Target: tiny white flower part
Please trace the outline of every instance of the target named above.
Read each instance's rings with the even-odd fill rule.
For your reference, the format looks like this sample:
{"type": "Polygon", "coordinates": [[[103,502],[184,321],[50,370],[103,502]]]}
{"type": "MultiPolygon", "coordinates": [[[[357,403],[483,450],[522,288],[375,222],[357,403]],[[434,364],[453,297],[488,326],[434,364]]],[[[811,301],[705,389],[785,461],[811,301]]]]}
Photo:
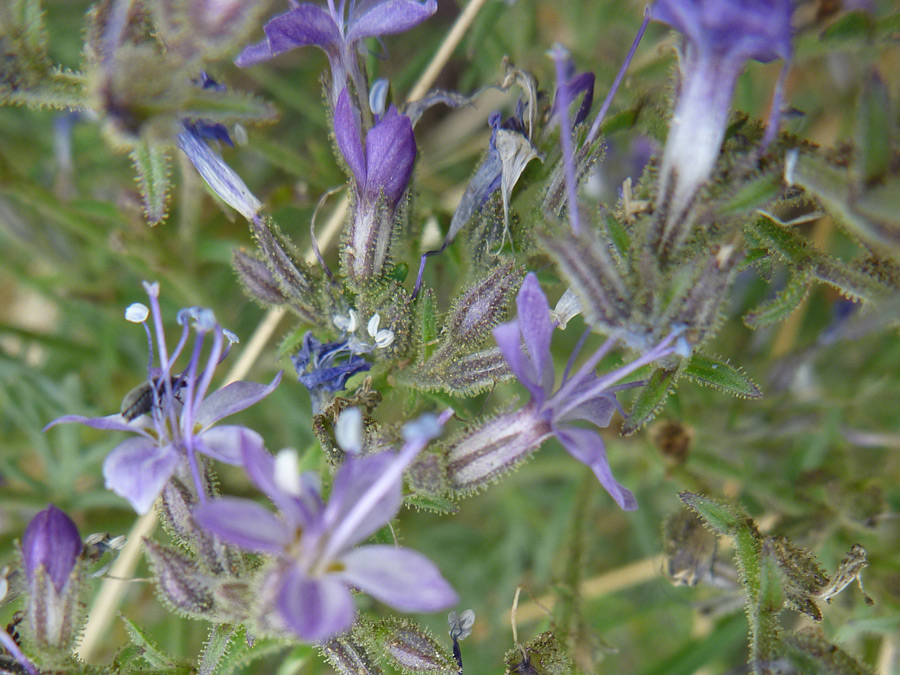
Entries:
{"type": "Polygon", "coordinates": [[[130,322],[135,323],[143,323],[149,315],[149,308],[145,305],[141,303],[133,303],[127,307],[125,311],[125,319],[130,322]]]}
{"type": "Polygon", "coordinates": [[[380,319],[380,315],[376,312],[370,319],[367,325],[367,331],[370,336],[374,338],[377,336],[380,319]]]}
{"type": "Polygon", "coordinates": [[[798,158],[798,151],[794,149],[787,152],[785,155],[784,182],[789,186],[794,186],[794,172],[798,158]]]}
{"type": "Polygon", "coordinates": [[[223,329],[223,335],[230,344],[236,344],[240,343],[240,339],[236,334],[231,331],[227,329],[223,329]]]}
{"type": "Polygon", "coordinates": [[[363,423],[361,411],[355,407],[346,409],[342,412],[335,426],[335,438],[339,447],[346,452],[353,455],[358,455],[362,452],[363,436],[363,423]]]}
{"type": "Polygon", "coordinates": [[[571,288],[568,288],[558,302],[553,311],[550,312],[551,319],[558,323],[558,328],[563,331],[566,328],[568,321],[582,312],[581,302],[571,288]]]}
{"type": "Polygon", "coordinates": [[[341,330],[348,333],[354,333],[359,326],[358,314],[354,309],[350,309],[348,316],[336,315],[333,317],[333,321],[336,327],[341,330]]]}
{"type": "Polygon", "coordinates": [[[379,314],[375,313],[368,322],[367,327],[367,332],[375,341],[376,348],[384,348],[393,343],[395,337],[393,331],[386,329],[379,330],[380,318],[379,314]]]}
{"type": "Polygon", "coordinates": [[[274,470],[274,480],[279,489],[286,493],[296,497],[301,496],[302,492],[301,478],[299,464],[299,458],[296,450],[291,448],[287,448],[279,451],[275,457],[274,470]]]}

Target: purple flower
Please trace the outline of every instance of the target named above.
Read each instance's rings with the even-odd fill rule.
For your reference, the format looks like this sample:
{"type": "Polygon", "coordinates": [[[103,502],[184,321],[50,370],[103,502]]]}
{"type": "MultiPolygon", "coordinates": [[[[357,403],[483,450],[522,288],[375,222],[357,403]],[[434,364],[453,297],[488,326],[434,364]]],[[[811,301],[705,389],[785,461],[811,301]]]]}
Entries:
{"type": "MultiPolygon", "coordinates": [[[[259,436],[255,432],[240,426],[211,426],[222,419],[246,408],[270,394],[280,382],[280,372],[269,385],[237,381],[207,395],[215,369],[224,358],[237,338],[218,324],[211,310],[197,307],[183,309],[178,314],[177,321],[183,327],[181,338],[170,356],[166,342],[158,299],[159,285],[144,282],[152,312],[160,367],[153,367],[153,336],[145,322],[150,351],[147,380],[125,398],[122,413],[96,418],[70,414],[54,420],[45,429],[61,423],[76,422],[95,428],[126,431],[137,435],[118,445],[104,460],[103,471],[107,488],[128,500],[139,514],[148,511],[165,485],[175,472],[189,468],[201,500],[206,498],[194,453],[199,452],[223,462],[236,465],[241,463],[239,440],[243,435],[259,436]],[[179,375],[172,369],[187,343],[191,325],[196,335],[189,363],[179,375]],[[200,363],[204,342],[209,334],[213,339],[204,365],[200,363]]],[[[149,311],[137,302],[127,309],[126,319],[143,324],[149,311]]]]}
{"type": "Polygon", "coordinates": [[[321,342],[313,336],[311,332],[307,332],[304,337],[301,349],[291,359],[298,374],[299,381],[309,390],[312,400],[314,414],[318,414],[324,406],[327,395],[340,391],[344,388],[348,379],[356,373],[367,371],[371,368],[371,364],[359,354],[354,353],[349,340],[326,343],[321,342]]]}
{"type": "Polygon", "coordinates": [[[358,70],[355,51],[360,40],[370,37],[377,37],[404,32],[414,27],[435,13],[438,0],[427,0],[423,3],[415,0],[350,0],[348,9],[346,0],[340,0],[336,8],[334,0],[328,0],[327,10],[313,3],[301,3],[292,9],[269,20],[264,27],[266,39],[244,49],[235,61],[237,66],[246,67],[269,59],[300,46],[314,45],[322,49],[328,57],[332,73],[332,101],[336,101],[339,93],[346,85],[348,72],[355,83],[363,82],[358,70]]]}
{"type": "Polygon", "coordinates": [[[368,133],[363,147],[356,116],[346,87],[340,93],[335,107],[334,126],[337,143],[353,175],[356,195],[348,255],[351,259],[350,270],[355,277],[375,275],[381,270],[387,257],[393,233],[393,218],[395,209],[409,182],[416,154],[416,144],[410,118],[399,114],[393,104],[368,133]],[[378,206],[383,193],[387,212],[380,213],[378,206]]]}
{"type": "Polygon", "coordinates": [[[36,571],[42,567],[59,595],[63,593],[83,549],[83,544],[76,525],[64,512],[53,505],[50,505],[32,519],[26,529],[22,539],[22,556],[26,577],[30,586],[34,584],[36,571]]]}
{"type": "MultiPolygon", "coordinates": [[[[668,190],[672,190],[669,222],[678,219],[687,207],[696,190],[710,176],[723,139],[736,78],[749,58],[765,62],[778,58],[790,61],[792,0],[656,0],[651,11],[652,18],[667,23],[684,34],[686,40],[681,67],[682,82],[663,158],[660,195],[665,199],[668,190]]],[[[769,133],[774,133],[781,103],[780,84],[773,103],[773,115],[769,123],[769,133]]]]}
{"type": "Polygon", "coordinates": [[[674,353],[683,354],[688,345],[681,339],[673,348],[678,334],[673,334],[638,359],[601,377],[595,376],[594,369],[615,343],[615,338],[609,339],[570,377],[569,370],[578,352],[577,347],[564,373],[559,387],[554,392],[555,376],[550,346],[554,325],[551,320],[550,307],[535,275],[527,275],[517,296],[518,319],[494,328],[494,336],[511,370],[531,394],[531,400],[521,410],[495,418],[486,425],[459,440],[448,453],[448,465],[453,483],[459,489],[473,489],[485,484],[538,448],[549,436],[554,435],[573,457],[590,468],[606,490],[623,509],[632,510],[637,507],[635,497],[612,476],[602,438],[597,432],[573,423],[586,422],[600,428],[608,426],[618,406],[614,392],[636,384],[612,385],[643,366],[674,353]]]}
{"type": "Polygon", "coordinates": [[[242,440],[244,466],[252,482],[280,509],[280,518],[251,500],[232,498],[213,499],[195,510],[196,521],[221,539],[243,549],[273,556],[276,562],[265,571],[257,614],[261,624],[276,632],[289,631],[308,642],[321,642],[350,628],[356,614],[350,588],[356,588],[401,611],[434,612],[456,604],[457,595],[430,560],[411,549],[387,545],[357,545],[395,517],[402,503],[402,472],[431,439],[439,433],[444,420],[429,415],[406,427],[406,442],[399,455],[388,452],[348,460],[336,473],[328,504],[323,503],[313,476],[292,474],[281,467],[291,465],[267,454],[260,441],[247,434],[242,440]]]}

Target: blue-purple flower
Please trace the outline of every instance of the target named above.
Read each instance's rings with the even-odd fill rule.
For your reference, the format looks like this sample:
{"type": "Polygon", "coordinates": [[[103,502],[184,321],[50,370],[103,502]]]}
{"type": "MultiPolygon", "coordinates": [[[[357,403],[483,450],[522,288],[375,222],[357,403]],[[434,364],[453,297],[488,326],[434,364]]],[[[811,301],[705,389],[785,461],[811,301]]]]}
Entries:
{"type": "Polygon", "coordinates": [[[674,353],[683,354],[688,345],[674,334],[636,360],[599,378],[593,371],[615,344],[615,338],[608,339],[571,377],[569,371],[579,349],[574,352],[558,388],[554,391],[555,375],[550,347],[554,324],[551,319],[550,307],[535,275],[527,275],[517,296],[517,319],[494,328],[494,336],[510,369],[531,394],[530,400],[522,409],[496,418],[454,443],[447,456],[451,480],[457,489],[465,490],[479,488],[529,455],[551,436],[555,436],[573,457],[589,467],[606,490],[623,509],[634,510],[637,505],[633,494],[615,480],[610,469],[602,438],[596,431],[574,424],[583,421],[602,429],[608,426],[618,406],[615,396],[617,390],[636,385],[632,383],[614,386],[617,382],[641,367],[674,353]]]}
{"type": "Polygon", "coordinates": [[[444,420],[431,415],[407,426],[403,450],[347,459],[336,474],[327,505],[320,496],[315,475],[301,475],[283,470],[294,463],[270,456],[259,440],[245,434],[243,441],[244,466],[252,482],[271,499],[280,511],[280,517],[251,500],[232,498],[213,499],[195,510],[197,522],[221,539],[243,549],[273,556],[274,562],[264,573],[255,614],[261,629],[272,632],[291,632],[304,641],[321,642],[350,628],[356,614],[350,588],[358,589],[403,612],[434,612],[456,604],[458,596],[433,563],[421,554],[403,547],[384,545],[358,545],[396,516],[402,502],[402,476],[405,469],[430,439],[438,434],[444,420]]]}
{"type": "Polygon", "coordinates": [[[359,42],[365,38],[378,37],[404,32],[414,27],[435,13],[438,0],[358,0],[341,0],[336,4],[334,0],[328,0],[327,9],[309,2],[297,4],[292,9],[269,20],[264,27],[266,37],[263,41],[245,48],[234,62],[239,66],[245,67],[267,60],[298,47],[313,45],[322,49],[327,55],[332,72],[332,102],[336,101],[339,93],[347,84],[348,74],[358,86],[363,80],[359,74],[355,51],[359,42]]]}
{"type": "Polygon", "coordinates": [[[371,368],[371,364],[359,354],[354,352],[348,339],[327,343],[323,343],[313,336],[311,332],[306,332],[301,348],[291,359],[298,374],[299,381],[309,390],[312,401],[313,413],[318,414],[324,407],[327,395],[343,390],[348,379],[357,373],[367,371],[371,368]]]}
{"type": "MultiPolygon", "coordinates": [[[[669,220],[675,220],[683,214],[696,190],[710,176],[722,142],[736,79],[749,59],[767,62],[779,58],[790,61],[792,0],[657,0],[651,10],[653,19],[666,23],[684,34],[686,42],[681,66],[682,81],[663,158],[660,195],[663,199],[671,189],[669,220]]],[[[770,134],[776,131],[780,102],[780,85],[773,104],[770,134]]]]}
{"type": "Polygon", "coordinates": [[[64,512],[51,504],[35,516],[26,528],[21,544],[22,560],[28,588],[27,616],[31,639],[42,648],[65,649],[74,639],[77,630],[78,606],[78,563],[82,560],[83,544],[76,525],[64,512]]]}
{"type": "Polygon", "coordinates": [[[158,299],[159,285],[144,282],[144,287],[148,293],[160,366],[153,367],[153,336],[145,321],[149,311],[138,302],[127,309],[126,319],[144,324],[150,346],[150,357],[147,380],[127,397],[121,413],[97,418],[69,415],[54,420],[47,428],[61,423],[76,422],[95,428],[130,432],[137,435],[119,444],[104,460],[103,472],[107,488],[128,500],[139,514],[148,511],[167,482],[178,471],[189,471],[200,498],[206,498],[196,458],[197,451],[227,464],[241,464],[239,441],[243,434],[259,438],[256,433],[241,426],[229,425],[213,427],[216,422],[254,404],[274,391],[280,381],[280,372],[269,385],[239,381],[231,383],[207,395],[216,367],[226,356],[236,337],[217,323],[211,310],[198,307],[183,309],[178,313],[178,322],[182,327],[182,336],[171,355],[166,342],[158,299]],[[180,374],[173,368],[187,343],[192,326],[196,335],[189,362],[180,374]],[[207,336],[213,339],[204,363],[201,356],[207,336]]]}
{"type": "Polygon", "coordinates": [[[393,234],[393,216],[398,203],[408,185],[416,155],[416,145],[410,117],[399,114],[394,106],[390,106],[385,114],[367,134],[363,145],[359,129],[359,124],[347,90],[343,89],[338,97],[334,115],[334,127],[337,144],[352,173],[356,197],[347,253],[350,273],[354,277],[368,276],[379,273],[385,263],[393,234]],[[378,209],[383,194],[384,210],[378,209]]]}

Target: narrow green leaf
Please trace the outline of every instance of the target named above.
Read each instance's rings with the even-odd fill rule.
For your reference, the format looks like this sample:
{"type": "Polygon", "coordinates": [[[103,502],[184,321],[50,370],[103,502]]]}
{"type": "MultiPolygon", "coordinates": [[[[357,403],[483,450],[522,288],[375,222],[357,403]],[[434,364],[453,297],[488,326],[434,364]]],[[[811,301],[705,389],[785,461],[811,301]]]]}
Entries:
{"type": "Polygon", "coordinates": [[[770,172],[758,176],[741,186],[739,190],[722,204],[720,208],[720,213],[732,215],[731,214],[745,213],[762,207],[778,196],[782,189],[783,179],[780,173],[770,172]]]}
{"type": "Polygon", "coordinates": [[[890,103],[887,88],[877,72],[873,70],[866,77],[860,95],[857,115],[856,146],[859,153],[858,170],[860,177],[866,184],[881,178],[888,171],[891,154],[891,122],[890,103]]]}
{"type": "Polygon", "coordinates": [[[163,222],[167,218],[171,183],[171,173],[168,154],[165,148],[146,140],[141,140],[131,152],[132,162],[137,173],[136,180],[140,192],[144,214],[149,225],[155,226],[163,222]]]}
{"type": "Polygon", "coordinates": [[[139,649],[141,658],[151,667],[162,668],[173,668],[177,665],[170,657],[160,650],[158,646],[133,622],[125,616],[120,614],[120,617],[124,623],[131,643],[139,649]]]}
{"type": "Polygon", "coordinates": [[[762,392],[756,384],[737,367],[733,366],[726,361],[697,353],[691,357],[688,363],[683,369],[683,374],[696,382],[719,389],[738,397],[758,399],[762,397],[762,392]]]}
{"type": "Polygon", "coordinates": [[[645,385],[641,389],[639,394],[633,405],[632,409],[622,428],[622,434],[626,436],[632,434],[650,422],[662,408],[667,397],[673,390],[679,369],[667,370],[663,368],[657,368],[653,373],[645,385]]]}
{"type": "Polygon", "coordinates": [[[789,278],[784,288],[772,299],[762,302],[753,310],[747,313],[744,317],[745,324],[752,329],[764,328],[786,319],[792,312],[796,310],[809,293],[811,282],[809,276],[803,272],[795,271],[789,278]]]}
{"type": "Polygon", "coordinates": [[[748,517],[738,509],[699,494],[687,491],[679,493],[679,498],[690,508],[698,514],[713,531],[723,535],[734,535],[749,521],[748,517]]]}

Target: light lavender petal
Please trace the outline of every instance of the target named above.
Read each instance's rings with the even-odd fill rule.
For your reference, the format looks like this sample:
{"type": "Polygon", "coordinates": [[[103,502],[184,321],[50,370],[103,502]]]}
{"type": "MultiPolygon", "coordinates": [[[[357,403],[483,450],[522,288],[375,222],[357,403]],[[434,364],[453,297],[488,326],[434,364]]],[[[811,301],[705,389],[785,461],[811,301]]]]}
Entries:
{"type": "Polygon", "coordinates": [[[264,507],[251,500],[227,497],[223,497],[202,504],[194,509],[194,517],[201,526],[225,541],[245,550],[261,553],[282,554],[291,541],[293,535],[285,524],[264,507]]]}
{"type": "MultiPolygon", "coordinates": [[[[583,420],[591,423],[601,428],[607,427],[610,423],[618,407],[614,397],[611,393],[610,395],[602,395],[582,403],[558,418],[554,420],[558,422],[567,422],[577,420],[583,420]]],[[[586,389],[590,385],[590,381],[584,385],[586,389]]]]}
{"type": "Polygon", "coordinates": [[[364,189],[367,180],[366,163],[362,142],[360,138],[358,126],[350,100],[348,91],[345,87],[341,91],[335,106],[334,119],[334,126],[336,141],[351,171],[355,177],[360,190],[364,189]]]}
{"type": "Polygon", "coordinates": [[[202,428],[206,428],[217,421],[247,408],[264,398],[274,391],[280,383],[283,371],[280,371],[269,385],[251,382],[237,381],[213,392],[201,403],[197,410],[195,421],[202,428]]]}
{"type": "Polygon", "coordinates": [[[315,45],[328,52],[336,53],[342,40],[339,28],[326,10],[319,6],[311,3],[303,3],[291,10],[276,16],[267,22],[264,28],[266,40],[260,43],[246,47],[234,62],[240,67],[246,67],[269,59],[280,54],[302,46],[315,45]]]}
{"type": "Polygon", "coordinates": [[[528,273],[517,295],[517,320],[531,361],[534,365],[535,372],[546,396],[552,391],[554,377],[550,347],[553,330],[553,325],[550,318],[550,308],[547,300],[534,273],[528,273]]]}
{"type": "Polygon", "coordinates": [[[554,426],[554,432],[567,451],[576,459],[591,468],[601,484],[619,505],[624,510],[635,510],[638,506],[634,495],[627,489],[616,481],[611,472],[604,446],[603,441],[599,434],[591,430],[565,426],[554,426]]]}
{"type": "Polygon", "coordinates": [[[140,433],[142,424],[139,419],[129,422],[119,414],[115,414],[102,417],[87,417],[79,415],[67,415],[57,418],[45,426],[42,431],[46,431],[51,428],[57,425],[67,423],[80,423],[95,429],[126,431],[134,433],[140,433]]]}
{"type": "Polygon", "coordinates": [[[341,558],[346,568],[340,575],[348,583],[371,595],[382,602],[402,611],[417,612],[432,612],[445,609],[458,603],[458,595],[443,577],[435,564],[423,555],[410,549],[384,545],[371,545],[357,548],[341,558]]]}
{"type": "Polygon", "coordinates": [[[517,378],[529,391],[534,399],[540,404],[546,399],[542,383],[538,381],[533,365],[523,350],[521,343],[521,333],[518,320],[497,325],[493,330],[494,337],[510,369],[517,378]]]}
{"type": "MultiPolygon", "coordinates": [[[[397,458],[393,453],[386,452],[359,458],[349,458],[338,470],[324,515],[325,528],[329,530],[337,525],[368,489],[379,479],[386,469],[397,458]]],[[[402,488],[399,480],[377,503],[360,523],[352,537],[348,537],[348,545],[362,541],[392,519],[399,510],[402,500],[402,488]]]]}
{"type": "Polygon", "coordinates": [[[437,0],[428,0],[424,3],[413,0],[387,0],[376,5],[352,22],[347,34],[347,42],[352,43],[364,38],[395,34],[407,31],[425,20],[435,13],[437,9],[437,0]]]}
{"type": "Polygon", "coordinates": [[[170,479],[181,459],[177,451],[170,445],[160,446],[141,436],[127,440],[117,446],[106,458],[103,464],[103,472],[106,487],[129,501],[138,513],[144,514],[149,511],[166,482],[170,479]]]}
{"type": "Polygon", "coordinates": [[[331,575],[316,579],[310,578],[301,570],[295,567],[286,576],[278,602],[278,610],[286,625],[303,640],[310,642],[322,642],[350,628],[355,616],[355,608],[350,591],[336,576],[331,575]]]}
{"type": "Polygon", "coordinates": [[[243,464],[242,445],[248,442],[263,447],[264,443],[262,437],[256,432],[240,425],[223,425],[210,428],[197,437],[199,451],[219,461],[232,465],[239,466],[243,464]]]}

